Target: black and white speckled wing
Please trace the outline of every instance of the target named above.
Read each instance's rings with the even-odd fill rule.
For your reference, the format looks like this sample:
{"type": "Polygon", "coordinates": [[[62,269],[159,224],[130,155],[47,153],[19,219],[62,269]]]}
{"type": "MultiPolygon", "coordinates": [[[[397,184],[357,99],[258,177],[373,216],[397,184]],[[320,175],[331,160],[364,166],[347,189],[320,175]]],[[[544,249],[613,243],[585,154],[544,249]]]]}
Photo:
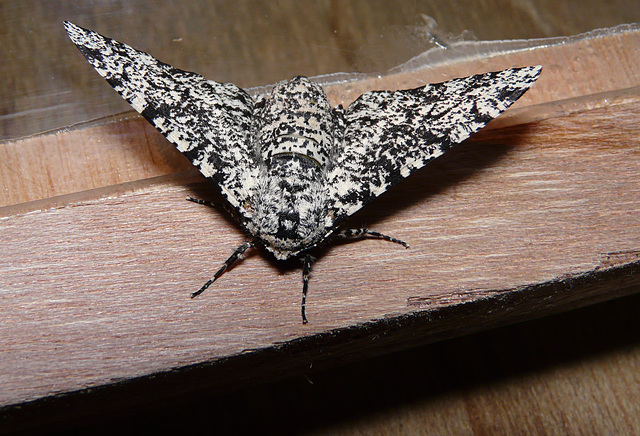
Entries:
{"type": "Polygon", "coordinates": [[[256,184],[258,168],[251,147],[250,133],[254,101],[244,90],[232,84],[223,84],[207,80],[198,74],[177,69],[127,45],[65,21],[65,27],[71,39],[90,63],[112,86],[125,99],[170,141],[211,181],[219,187],[232,206],[245,218],[250,219],[252,213],[248,208],[248,200],[256,184]]]}
{"type": "Polygon", "coordinates": [[[350,105],[344,114],[346,125],[343,138],[333,165],[327,176],[328,201],[329,209],[325,226],[330,230],[398,182],[443,153],[452,146],[466,139],[504,111],[520,97],[537,79],[541,70],[540,65],[481,74],[403,91],[376,91],[365,93],[350,105]]]}

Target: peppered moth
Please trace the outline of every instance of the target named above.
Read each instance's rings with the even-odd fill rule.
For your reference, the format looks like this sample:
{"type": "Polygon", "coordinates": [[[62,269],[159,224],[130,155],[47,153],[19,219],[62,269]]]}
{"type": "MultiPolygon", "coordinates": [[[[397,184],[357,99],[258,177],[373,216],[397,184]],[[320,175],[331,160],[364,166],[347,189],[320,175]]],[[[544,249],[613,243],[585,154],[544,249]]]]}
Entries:
{"type": "MultiPolygon", "coordinates": [[[[363,94],[346,109],[331,107],[322,88],[302,75],[276,84],[271,93],[254,99],[244,90],[234,85],[207,80],[198,74],[177,69],[127,45],[65,21],[70,38],[93,67],[139,112],[171,142],[220,190],[251,239],[241,245],[206,284],[191,296],[199,295],[248,249],[259,244],[281,261],[295,256],[303,258],[303,281],[302,320],[306,323],[305,308],[312,257],[308,251],[332,237],[373,236],[408,246],[402,241],[365,228],[340,230],[344,221],[370,201],[480,129],[514,103],[538,79],[541,66],[506,69],[401,91],[374,91],[363,94]]],[[[205,204],[211,203],[190,199],[205,204]]]]}

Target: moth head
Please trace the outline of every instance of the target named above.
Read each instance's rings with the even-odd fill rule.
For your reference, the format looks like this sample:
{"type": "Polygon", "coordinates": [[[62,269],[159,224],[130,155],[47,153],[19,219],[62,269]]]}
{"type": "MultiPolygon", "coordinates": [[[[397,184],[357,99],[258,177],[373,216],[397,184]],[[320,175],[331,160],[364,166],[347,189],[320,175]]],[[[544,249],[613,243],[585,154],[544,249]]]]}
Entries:
{"type": "Polygon", "coordinates": [[[268,251],[278,259],[284,260],[293,256],[316,245],[323,239],[325,216],[325,192],[321,184],[315,181],[307,180],[300,180],[299,173],[297,177],[265,177],[261,179],[255,200],[253,218],[247,225],[248,230],[260,240],[268,251]]]}
{"type": "MultiPolygon", "coordinates": [[[[267,250],[273,254],[277,259],[284,260],[296,255],[316,245],[322,238],[324,228],[319,224],[322,220],[321,212],[317,210],[304,208],[296,210],[286,207],[279,210],[274,210],[267,216],[256,216],[260,224],[256,234],[267,250]]],[[[275,206],[283,206],[282,203],[275,206]]]]}

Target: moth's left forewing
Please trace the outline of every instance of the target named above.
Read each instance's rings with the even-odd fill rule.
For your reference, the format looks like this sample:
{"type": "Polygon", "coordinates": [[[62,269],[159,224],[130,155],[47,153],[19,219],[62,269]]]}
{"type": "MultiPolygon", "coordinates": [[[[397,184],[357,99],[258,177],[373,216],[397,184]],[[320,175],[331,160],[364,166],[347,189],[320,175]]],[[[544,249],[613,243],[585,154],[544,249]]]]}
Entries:
{"type": "Polygon", "coordinates": [[[374,91],[363,94],[345,111],[345,131],[338,146],[334,165],[327,175],[329,210],[326,227],[333,228],[380,194],[445,152],[452,146],[463,141],[499,115],[518,99],[537,79],[541,70],[540,65],[482,74],[408,90],[396,91],[374,91]]]}
{"type": "Polygon", "coordinates": [[[243,90],[235,85],[207,80],[198,74],[178,69],[156,59],[150,55],[125,44],[103,36],[93,31],[66,22],[65,27],[71,39],[88,61],[114,88],[125,99],[183,153],[200,172],[218,187],[238,214],[246,219],[251,219],[250,201],[257,178],[257,172],[251,135],[254,100],[243,90]]]}

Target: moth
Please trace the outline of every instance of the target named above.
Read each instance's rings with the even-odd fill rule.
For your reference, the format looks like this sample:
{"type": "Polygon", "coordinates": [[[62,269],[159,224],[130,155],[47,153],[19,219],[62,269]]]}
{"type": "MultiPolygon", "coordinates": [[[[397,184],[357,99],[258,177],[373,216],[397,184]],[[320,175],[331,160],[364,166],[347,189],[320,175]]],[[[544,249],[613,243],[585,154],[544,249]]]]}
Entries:
{"type": "MultiPolygon", "coordinates": [[[[373,237],[408,246],[404,241],[368,229],[343,227],[347,218],[394,185],[479,130],[513,104],[538,79],[541,66],[506,69],[400,91],[374,91],[363,94],[347,108],[331,107],[321,86],[302,76],[276,84],[270,94],[253,97],[234,84],[210,81],[195,73],[177,69],[127,45],[65,21],[67,34],[88,61],[109,84],[188,158],[210,182],[217,186],[230,205],[230,209],[251,239],[239,246],[214,275],[192,297],[201,294],[250,248],[260,244],[277,259],[301,258],[303,283],[301,311],[303,323],[307,322],[305,311],[312,257],[309,250],[335,237],[373,237]]],[[[190,199],[203,204],[210,202],[190,199]]]]}

